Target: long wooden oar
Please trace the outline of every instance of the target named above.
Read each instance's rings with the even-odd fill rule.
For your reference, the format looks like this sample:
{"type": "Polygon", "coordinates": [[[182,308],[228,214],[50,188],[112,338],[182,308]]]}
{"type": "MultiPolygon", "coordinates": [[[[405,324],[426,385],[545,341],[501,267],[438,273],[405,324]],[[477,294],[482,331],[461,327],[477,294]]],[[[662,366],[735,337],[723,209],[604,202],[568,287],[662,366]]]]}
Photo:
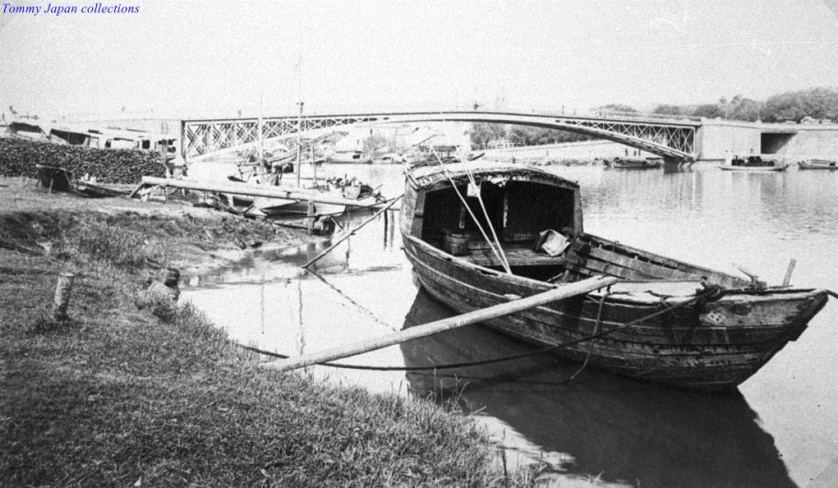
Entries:
{"type": "Polygon", "coordinates": [[[317,352],[277,361],[268,365],[281,371],[287,371],[360,354],[419,338],[510,314],[556,301],[587,293],[611,285],[619,280],[614,277],[596,276],[585,280],[565,285],[531,296],[477,310],[379,337],[366,340],[317,352]]]}
{"type": "Polygon", "coordinates": [[[353,235],[356,231],[360,229],[376,218],[382,213],[387,210],[403,197],[403,193],[392,200],[386,205],[367,220],[352,229],[329,247],[319,254],[301,266],[303,268],[307,268],[312,264],[320,259],[327,254],[341,243],[353,235]]]}

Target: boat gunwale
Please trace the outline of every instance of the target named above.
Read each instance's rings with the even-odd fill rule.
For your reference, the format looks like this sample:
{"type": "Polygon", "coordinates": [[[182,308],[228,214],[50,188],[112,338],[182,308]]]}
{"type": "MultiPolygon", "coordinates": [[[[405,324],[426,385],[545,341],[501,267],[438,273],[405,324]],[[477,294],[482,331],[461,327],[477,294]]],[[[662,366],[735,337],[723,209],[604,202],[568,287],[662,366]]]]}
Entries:
{"type": "Polygon", "coordinates": [[[772,165],[764,165],[760,166],[756,165],[733,165],[723,164],[719,165],[719,169],[727,171],[752,172],[785,172],[791,165],[789,162],[784,164],[772,165]]]}
{"type": "MultiPolygon", "coordinates": [[[[723,288],[719,291],[723,296],[718,298],[751,303],[761,303],[773,301],[803,300],[827,294],[826,289],[814,288],[773,287],[762,290],[743,288],[723,288]]],[[[402,233],[402,238],[418,245],[431,255],[435,254],[438,258],[454,262],[461,267],[513,283],[537,288],[542,291],[560,287],[562,283],[551,283],[508,273],[482,266],[446,252],[421,239],[414,236],[402,233]]],[[[662,299],[652,300],[627,293],[625,294],[607,294],[606,301],[641,307],[655,308],[660,306],[662,299]]],[[[687,282],[690,280],[644,279],[630,280],[620,279],[619,283],[652,283],[687,282]]],[[[667,297],[665,303],[669,305],[675,305],[695,298],[698,293],[692,295],[667,297]]],[[[598,291],[594,291],[584,295],[594,297],[603,295],[598,291]]],[[[697,284],[701,281],[695,280],[697,284]]]]}

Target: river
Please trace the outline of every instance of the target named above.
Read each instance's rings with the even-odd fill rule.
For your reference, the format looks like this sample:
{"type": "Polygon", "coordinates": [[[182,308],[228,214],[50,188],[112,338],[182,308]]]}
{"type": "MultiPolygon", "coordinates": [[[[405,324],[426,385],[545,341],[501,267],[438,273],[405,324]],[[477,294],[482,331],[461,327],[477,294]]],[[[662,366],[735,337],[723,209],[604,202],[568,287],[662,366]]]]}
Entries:
{"type": "MultiPolygon", "coordinates": [[[[705,394],[644,384],[588,368],[569,381],[580,365],[544,355],[513,362],[432,372],[364,371],[315,366],[307,374],[340,384],[360,385],[374,392],[415,395],[455,403],[487,427],[512,466],[540,460],[554,466],[559,483],[589,482],[598,486],[687,487],[693,486],[838,487],[838,342],[838,302],[832,299],[796,342],[792,342],[733,394],[705,394]]],[[[783,173],[730,173],[704,162],[687,169],[631,171],[591,166],[555,166],[548,169],[581,183],[585,231],[696,264],[738,274],[734,265],[753,271],[770,284],[781,284],[791,258],[797,260],[791,284],[838,289],[838,172],[794,170],[783,173]]],[[[298,267],[325,248],[326,243],[255,253],[244,261],[204,275],[183,277],[182,299],[191,301],[238,342],[291,356],[367,338],[450,316],[452,312],[415,288],[400,242],[397,212],[387,212],[313,266],[311,274],[298,267]]],[[[475,325],[340,361],[346,364],[401,367],[453,364],[505,356],[529,350],[527,346],[475,325]]],[[[355,175],[391,196],[399,195],[404,180],[399,166],[366,166],[324,167],[324,173],[355,175]]],[[[370,214],[353,216],[356,225],[370,214]]]]}

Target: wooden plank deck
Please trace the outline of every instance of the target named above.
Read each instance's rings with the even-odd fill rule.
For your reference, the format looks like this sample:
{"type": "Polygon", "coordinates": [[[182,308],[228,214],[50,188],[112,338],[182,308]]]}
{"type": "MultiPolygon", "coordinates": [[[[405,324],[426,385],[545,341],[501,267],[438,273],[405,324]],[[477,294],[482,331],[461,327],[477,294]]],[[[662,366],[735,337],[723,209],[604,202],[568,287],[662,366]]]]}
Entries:
{"type": "MultiPolygon", "coordinates": [[[[525,266],[547,266],[551,265],[556,266],[563,265],[566,260],[561,257],[553,257],[544,253],[533,251],[530,245],[515,245],[511,246],[506,246],[503,250],[510,267],[525,266]]],[[[500,262],[491,249],[485,248],[469,249],[469,255],[460,257],[470,262],[481,266],[490,267],[494,267],[501,266],[500,262]]]]}

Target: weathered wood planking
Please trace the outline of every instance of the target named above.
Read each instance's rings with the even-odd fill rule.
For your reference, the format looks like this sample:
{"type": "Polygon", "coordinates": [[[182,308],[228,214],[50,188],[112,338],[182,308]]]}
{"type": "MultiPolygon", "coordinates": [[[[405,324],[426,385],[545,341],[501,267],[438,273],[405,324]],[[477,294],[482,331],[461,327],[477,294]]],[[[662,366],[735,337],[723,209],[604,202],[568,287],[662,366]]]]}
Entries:
{"type": "MultiPolygon", "coordinates": [[[[613,332],[608,338],[638,344],[707,346],[736,344],[762,344],[781,338],[788,330],[786,325],[795,315],[799,304],[786,301],[766,300],[761,303],[764,309],[751,311],[751,317],[758,323],[750,324],[732,324],[714,325],[700,320],[699,315],[692,310],[674,310],[653,318],[638,325],[613,332]]],[[[570,319],[577,319],[572,336],[577,338],[600,331],[613,330],[626,323],[645,318],[652,313],[665,309],[672,304],[662,302],[655,306],[642,306],[612,302],[599,313],[599,300],[585,299],[580,306],[563,307],[558,304],[540,307],[521,313],[521,317],[549,328],[570,319]],[[596,318],[599,314],[599,327],[596,318]]],[[[447,286],[459,301],[470,303],[476,308],[502,302],[506,299],[498,293],[492,294],[448,278],[456,273],[442,273],[434,276],[435,280],[447,286]]],[[[737,298],[719,300],[703,306],[704,314],[737,308],[737,298]]],[[[431,274],[433,268],[427,267],[427,273],[431,274]]]]}
{"type": "MultiPolygon", "coordinates": [[[[589,363],[618,373],[636,376],[641,372],[644,379],[669,382],[671,378],[693,377],[686,385],[713,387],[738,384],[758,369],[787,342],[790,333],[800,333],[806,324],[790,329],[788,323],[802,308],[823,306],[818,297],[806,292],[797,292],[795,301],[764,297],[750,297],[751,309],[742,308],[744,298],[734,295],[703,304],[700,311],[694,307],[668,312],[636,326],[615,331],[593,342],[583,342],[561,351],[564,356],[580,359],[592,354],[589,363]],[[719,325],[701,319],[714,312],[719,325]],[[742,320],[743,313],[750,316],[750,320],[742,320]],[[647,372],[654,367],[655,374],[647,372]]],[[[488,324],[506,333],[542,345],[576,341],[598,332],[609,331],[669,306],[663,299],[658,305],[633,302],[630,294],[607,296],[598,325],[599,299],[576,298],[528,310],[488,324]]],[[[444,252],[406,236],[406,251],[422,284],[434,296],[461,312],[503,302],[508,294],[525,296],[541,289],[541,283],[531,280],[498,280],[499,273],[489,270],[475,272],[471,263],[448,256],[444,252]]]]}
{"type": "MultiPolygon", "coordinates": [[[[731,383],[737,384],[746,379],[762,366],[785,342],[767,348],[762,345],[706,348],[702,351],[692,346],[682,348],[674,347],[656,349],[654,345],[629,343],[605,338],[592,343],[583,342],[556,352],[576,360],[583,360],[591,354],[590,361],[592,365],[613,371],[620,374],[687,386],[715,388],[720,387],[729,387],[731,383]],[[685,378],[689,380],[677,380],[673,378],[685,378]]],[[[544,334],[533,333],[533,321],[525,317],[510,317],[504,321],[491,321],[486,323],[501,331],[539,345],[560,344],[580,339],[585,336],[561,330],[546,330],[544,334]]],[[[444,302],[453,307],[466,302],[463,298],[471,295],[459,296],[445,295],[444,302]]],[[[432,294],[438,285],[434,282],[422,283],[432,294]]]]}
{"type": "Polygon", "coordinates": [[[738,288],[747,286],[751,283],[748,280],[707,268],[698,266],[669,258],[622,244],[614,241],[590,234],[584,234],[578,238],[581,242],[589,244],[592,248],[595,247],[602,249],[608,248],[621,250],[620,252],[630,256],[634,256],[659,265],[665,267],[699,277],[706,276],[709,282],[729,288],[738,288]]]}
{"type": "Polygon", "coordinates": [[[583,232],[579,186],[519,165],[506,170],[493,166],[484,174],[459,166],[446,176],[437,168],[421,168],[421,177],[407,177],[411,205],[403,205],[402,226],[404,249],[420,284],[434,297],[461,313],[505,303],[512,299],[539,294],[552,286],[546,279],[569,283],[595,275],[608,275],[626,280],[594,293],[569,298],[524,310],[502,318],[488,320],[486,324],[508,334],[544,347],[560,346],[555,353],[635,378],[704,389],[731,389],[753,374],[790,341],[804,331],[810,319],[823,308],[827,299],[827,290],[776,288],[758,291],[750,288],[748,280],[644,251],[583,232]],[[483,182],[480,193],[486,197],[489,217],[497,229],[514,274],[500,273],[498,259],[483,247],[480,237],[473,240],[465,257],[455,257],[440,249],[445,226],[457,224],[459,230],[470,231],[457,217],[460,206],[452,203],[449,176],[462,187],[467,176],[483,182]],[[550,258],[526,247],[541,227],[551,228],[572,223],[571,233],[557,228],[572,238],[572,247],[560,256],[550,258]]]}
{"type": "MultiPolygon", "coordinates": [[[[505,246],[503,249],[505,255],[510,266],[514,267],[523,266],[562,266],[566,261],[563,257],[552,257],[546,254],[536,252],[528,247],[512,246],[505,246]]],[[[470,249],[469,256],[463,256],[464,259],[481,266],[492,267],[497,267],[501,266],[500,262],[490,249],[470,249]]]]}

